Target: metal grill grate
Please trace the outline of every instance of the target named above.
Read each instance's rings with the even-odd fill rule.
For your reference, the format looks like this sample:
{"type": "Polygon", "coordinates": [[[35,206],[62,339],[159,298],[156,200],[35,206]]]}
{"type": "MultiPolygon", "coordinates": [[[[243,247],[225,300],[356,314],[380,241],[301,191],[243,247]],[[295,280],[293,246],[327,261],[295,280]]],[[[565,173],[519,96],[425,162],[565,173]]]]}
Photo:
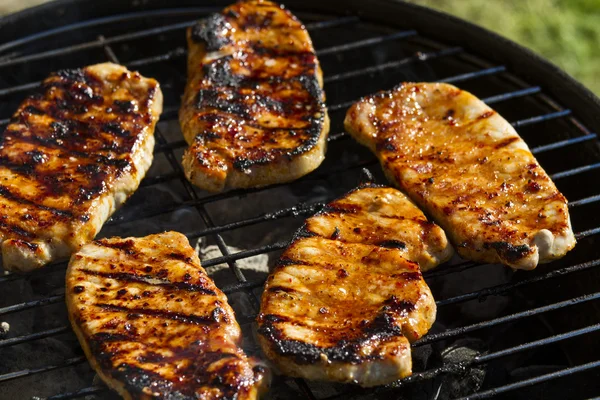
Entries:
{"type": "MultiPolygon", "coordinates": [[[[184,233],[191,239],[200,239],[216,244],[222,255],[201,261],[204,267],[226,264],[238,283],[218,284],[235,305],[238,294],[248,298],[252,308],[235,312],[248,340],[252,342],[251,326],[258,308],[258,296],[265,277],[247,277],[237,261],[264,254],[275,255],[286,246],[294,229],[279,229],[279,225],[300,226],[302,219],[357,183],[362,167],[380,171],[373,156],[349,139],[343,131],[341,123],[345,109],[360,96],[390,87],[403,80],[443,81],[456,84],[474,93],[509,118],[568,199],[579,245],[569,256],[534,272],[509,274],[503,267],[456,261],[424,274],[437,300],[439,321],[431,332],[413,345],[415,349],[428,346],[436,351],[473,335],[483,337],[494,328],[507,332],[525,326],[530,332],[499,348],[492,347],[466,361],[434,363],[393,385],[369,391],[348,386],[319,384],[280,377],[273,387],[274,398],[343,398],[370,395],[389,396],[394,389],[404,393],[413,386],[429,384],[428,398],[439,398],[444,376],[465,374],[471,368],[512,357],[549,352],[563,353],[561,368],[521,379],[486,379],[476,393],[460,394],[454,397],[477,399],[497,397],[530,387],[541,388],[550,381],[580,376],[599,377],[600,351],[597,347],[577,356],[569,355],[575,338],[596,344],[600,327],[599,294],[592,285],[580,284],[598,277],[600,261],[593,246],[600,230],[599,189],[588,184],[600,175],[600,156],[596,134],[587,129],[570,110],[546,93],[544,86],[529,85],[502,66],[491,64],[460,48],[426,38],[413,29],[400,29],[372,24],[357,17],[296,13],[305,23],[315,43],[325,74],[325,86],[332,123],[327,160],[317,171],[295,182],[250,190],[239,190],[209,195],[192,187],[181,173],[180,156],[185,144],[175,120],[185,79],[185,54],[184,29],[214,8],[173,8],[124,14],[76,23],[25,37],[0,46],[1,124],[5,126],[15,105],[51,71],[106,60],[120,62],[160,81],[165,93],[165,110],[156,131],[155,159],[162,158],[167,168],[152,168],[136,195],[107,223],[101,235],[151,233],[135,226],[143,222],[176,218],[165,224],[164,229],[177,229],[179,211],[194,212],[199,226],[184,233]],[[473,316],[449,322],[462,304],[486,304],[490,298],[505,298],[509,305],[484,318],[473,316]],[[251,213],[228,220],[227,208],[249,208],[269,196],[276,198],[283,190],[297,193],[302,202],[270,201],[269,213],[251,213]],[[488,286],[486,280],[444,296],[437,291],[450,281],[467,281],[483,269],[511,275],[488,286]],[[239,238],[266,224],[277,232],[277,240],[250,240],[251,245],[239,245],[239,238]],[[161,187],[179,194],[169,201],[144,199],[144,190],[161,187]],[[569,324],[555,316],[585,314],[590,318],[569,324]],[[240,251],[231,251],[228,245],[233,237],[240,251]],[[536,326],[546,326],[541,333],[536,326]]],[[[54,385],[55,392],[38,394],[52,400],[77,398],[103,393],[108,389],[91,381],[92,373],[76,342],[64,314],[40,325],[45,327],[31,332],[11,329],[9,337],[0,340],[0,358],[8,356],[7,349],[43,343],[47,338],[62,337],[75,347],[51,363],[38,363],[35,358],[24,368],[0,373],[0,387],[22,379],[32,383],[45,381],[53,371],[71,369],[87,378],[89,386],[82,388],[54,385]]],[[[59,262],[28,275],[5,275],[0,277],[3,293],[9,293],[6,288],[32,286],[34,291],[0,299],[0,319],[18,320],[28,312],[37,316],[52,315],[48,308],[63,309],[64,293],[60,288],[67,262],[59,262]],[[48,282],[60,282],[46,291],[44,287],[48,282]]],[[[600,393],[592,384],[580,395],[589,397],[600,393]]],[[[246,343],[251,352],[257,351],[254,343],[246,343]]]]}

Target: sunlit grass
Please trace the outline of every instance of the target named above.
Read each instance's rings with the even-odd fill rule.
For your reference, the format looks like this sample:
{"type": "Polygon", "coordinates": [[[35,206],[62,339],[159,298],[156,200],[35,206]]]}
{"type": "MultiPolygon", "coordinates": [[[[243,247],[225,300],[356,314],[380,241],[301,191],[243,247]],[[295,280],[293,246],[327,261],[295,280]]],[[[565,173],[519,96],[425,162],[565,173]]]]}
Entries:
{"type": "Polygon", "coordinates": [[[410,0],[411,2],[438,9],[468,20],[501,34],[533,50],[552,61],[580,81],[597,94],[600,94],[600,0],[410,0]]]}

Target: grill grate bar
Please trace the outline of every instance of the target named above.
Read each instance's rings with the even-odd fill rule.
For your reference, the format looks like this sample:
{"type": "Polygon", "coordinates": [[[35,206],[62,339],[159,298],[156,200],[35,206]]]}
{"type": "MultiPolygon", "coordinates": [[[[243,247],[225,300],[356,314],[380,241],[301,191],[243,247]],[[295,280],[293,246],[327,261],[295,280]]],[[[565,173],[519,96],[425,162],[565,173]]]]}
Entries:
{"type": "Polygon", "coordinates": [[[0,340],[0,348],[8,347],[31,341],[59,335],[70,331],[70,327],[66,326],[62,326],[60,327],[46,330],[8,339],[0,340]]]}
{"type": "MultiPolygon", "coordinates": [[[[12,66],[28,62],[42,60],[46,58],[66,55],[83,50],[102,47],[106,45],[143,38],[151,36],[156,36],[165,33],[185,29],[196,23],[197,19],[194,20],[171,24],[155,28],[141,30],[107,38],[104,41],[96,40],[37,53],[2,61],[0,61],[0,67],[12,66]]],[[[353,16],[348,17],[343,17],[330,20],[308,23],[305,25],[309,30],[313,30],[342,25],[351,23],[358,22],[358,18],[353,16]]]]}
{"type": "Polygon", "coordinates": [[[541,92],[541,88],[538,86],[534,86],[519,90],[513,91],[508,93],[491,96],[486,98],[482,99],[483,102],[489,105],[504,101],[511,99],[522,97],[534,94],[537,94],[541,92]]]}
{"type": "Polygon", "coordinates": [[[552,119],[563,117],[571,114],[571,110],[567,109],[541,115],[522,120],[518,121],[513,125],[515,128],[534,124],[552,119]]]}
{"type": "MultiPolygon", "coordinates": [[[[486,288],[438,301],[436,303],[439,308],[447,305],[460,303],[476,299],[483,299],[489,296],[501,294],[518,287],[554,278],[554,277],[561,276],[589,269],[600,265],[600,259],[594,260],[562,268],[550,272],[517,282],[499,285],[486,288]]],[[[273,244],[261,247],[262,248],[242,251],[233,254],[229,257],[237,259],[246,258],[256,255],[284,249],[289,245],[289,242],[278,242],[273,244]]],[[[208,267],[224,263],[228,260],[228,257],[224,256],[208,260],[202,264],[208,267]]],[[[484,264],[473,264],[467,263],[468,267],[485,266],[484,264]]],[[[424,276],[429,279],[433,274],[424,273],[424,276]]],[[[452,266],[447,268],[451,270],[452,266]]]]}
{"type": "Polygon", "coordinates": [[[285,249],[289,245],[289,241],[281,241],[275,243],[259,247],[260,248],[251,249],[242,251],[225,256],[218,257],[204,261],[202,263],[204,267],[208,267],[226,263],[229,261],[236,261],[242,259],[248,258],[253,256],[267,253],[285,249]]]}
{"type": "MultiPolygon", "coordinates": [[[[296,211],[301,215],[310,211],[304,211],[305,207],[313,207],[316,211],[319,207],[319,203],[311,205],[307,205],[299,204],[293,207],[286,209],[282,209],[256,217],[237,221],[221,226],[214,226],[205,232],[199,231],[186,234],[191,238],[199,236],[211,234],[212,229],[222,232],[229,229],[224,227],[229,225],[231,230],[238,227],[245,226],[275,219],[283,218],[285,216],[273,216],[277,214],[284,214],[289,212],[293,215],[296,211]]],[[[433,271],[424,272],[424,276],[429,279],[433,279],[447,274],[459,272],[482,265],[474,262],[466,261],[462,263],[439,268],[433,271]]],[[[38,276],[59,271],[66,267],[67,262],[59,262],[50,265],[41,270],[35,271],[28,275],[16,274],[11,274],[0,277],[0,284],[3,283],[26,278],[30,276],[38,276]]],[[[279,242],[274,244],[260,247],[250,250],[235,253],[229,257],[235,256],[237,260],[282,249],[286,247],[287,242],[279,242]]],[[[600,233],[600,227],[583,231],[575,234],[576,238],[578,239],[590,236],[600,233]]],[[[600,200],[600,195],[589,198],[576,201],[569,204],[570,208],[600,200]]],[[[228,258],[225,256],[204,261],[203,266],[216,265],[220,263],[227,262],[228,258]]],[[[132,222],[124,219],[110,220],[107,225],[121,223],[132,222]]],[[[373,160],[353,167],[354,168],[359,168],[377,163],[373,160]]],[[[192,206],[192,204],[185,204],[181,206],[192,206]]],[[[3,309],[0,309],[0,315],[2,315],[3,309]]],[[[167,209],[167,211],[172,211],[172,209],[167,209]]]]}
{"type": "MultiPolygon", "coordinates": [[[[590,261],[562,268],[516,282],[498,285],[459,295],[435,302],[438,307],[461,303],[476,299],[482,300],[489,296],[495,296],[509,291],[518,287],[551,279],[556,277],[586,270],[600,265],[600,259],[595,259],[590,261]]],[[[210,259],[202,262],[204,268],[212,266],[231,262],[261,254],[272,252],[285,249],[289,245],[289,241],[283,241],[254,249],[246,250],[210,259]]],[[[20,303],[2,308],[0,308],[0,316],[11,313],[52,304],[62,301],[64,298],[64,293],[46,298],[20,303]]],[[[230,292],[260,286],[265,280],[250,282],[243,280],[241,288],[229,288],[230,292]]],[[[485,266],[482,264],[473,264],[467,263],[463,269],[478,266],[485,266]]],[[[423,274],[428,279],[432,278],[433,274],[423,274]]],[[[448,267],[448,271],[452,272],[452,267],[448,267]]],[[[600,231],[600,227],[596,229],[600,231]]]]}
{"type": "Polygon", "coordinates": [[[102,45],[105,54],[110,61],[114,63],[119,63],[119,61],[116,56],[116,55],[113,50],[106,41],[106,38],[102,35],[98,35],[98,40],[102,45]]]}
{"type": "Polygon", "coordinates": [[[324,78],[324,83],[327,84],[361,76],[376,72],[379,72],[387,69],[400,67],[401,66],[416,62],[422,62],[441,57],[455,55],[463,51],[462,47],[451,47],[437,51],[422,53],[416,53],[415,55],[398,60],[384,63],[373,66],[362,68],[328,76],[324,78]]]}
{"type": "Polygon", "coordinates": [[[30,272],[26,275],[18,273],[6,273],[0,276],[0,284],[17,280],[25,279],[42,276],[51,273],[60,272],[64,273],[64,269],[67,265],[67,261],[60,261],[48,265],[41,269],[35,270],[30,272]]]}
{"type": "Polygon", "coordinates": [[[577,240],[600,233],[600,227],[596,227],[596,228],[591,229],[578,233],[575,234],[575,237],[577,240]]]}
{"type": "Polygon", "coordinates": [[[465,261],[455,265],[450,265],[442,267],[439,267],[431,271],[427,271],[423,273],[424,278],[428,279],[433,279],[450,274],[464,271],[472,268],[481,266],[486,268],[494,264],[481,264],[470,261],[465,261]]]}
{"type": "Polygon", "coordinates": [[[549,344],[558,342],[590,333],[595,332],[600,330],[600,324],[594,324],[596,325],[587,326],[583,328],[549,337],[535,341],[523,344],[507,349],[482,355],[475,358],[475,364],[485,363],[495,359],[514,354],[523,351],[537,348],[549,344]]]}
{"type": "Polygon", "coordinates": [[[456,400],[464,400],[487,399],[503,393],[526,387],[531,386],[551,380],[600,367],[600,360],[573,367],[563,369],[556,372],[546,374],[499,387],[464,397],[456,400]]]}
{"type": "MultiPolygon", "coordinates": [[[[464,263],[449,266],[424,273],[425,278],[436,278],[451,273],[460,272],[477,266],[488,265],[486,264],[480,264],[468,261],[462,262],[464,263]]],[[[241,256],[235,259],[247,258],[254,255],[266,253],[282,249],[281,246],[288,247],[283,245],[284,241],[247,251],[243,251],[235,254],[241,256]]],[[[574,234],[578,239],[593,235],[600,233],[600,227],[574,234]]],[[[226,257],[215,258],[215,259],[208,260],[203,264],[211,265],[215,265],[226,261],[226,257]]],[[[572,207],[584,204],[577,201],[569,204],[572,207]]],[[[598,196],[593,196],[595,201],[600,200],[600,195],[598,196]]]]}
{"type": "Polygon", "coordinates": [[[330,113],[338,111],[344,109],[344,110],[348,108],[354,104],[357,100],[350,100],[352,101],[348,101],[340,103],[335,104],[327,107],[327,111],[330,113]]]}
{"type": "Polygon", "coordinates": [[[566,267],[551,271],[550,272],[519,281],[495,286],[463,294],[436,302],[438,307],[465,302],[470,300],[479,299],[483,299],[489,296],[501,294],[518,287],[542,281],[592,268],[600,265],[600,259],[596,259],[594,260],[566,267]]]}
{"type": "Polygon", "coordinates": [[[36,88],[41,85],[39,81],[37,82],[33,82],[14,86],[3,89],[0,89],[0,96],[4,96],[19,92],[31,90],[36,88]]]}
{"type": "Polygon", "coordinates": [[[600,163],[592,163],[594,164],[590,164],[561,172],[551,175],[551,179],[555,180],[573,176],[582,173],[594,170],[600,168],[600,163]]]}
{"type": "Polygon", "coordinates": [[[594,133],[585,135],[569,139],[536,147],[531,149],[532,153],[537,154],[575,144],[587,141],[596,139],[597,135],[594,133]]]}
{"type": "Polygon", "coordinates": [[[310,30],[314,30],[327,28],[349,24],[360,22],[360,18],[356,16],[344,16],[346,17],[341,17],[333,19],[327,20],[308,23],[305,24],[306,29],[310,31],[310,30]]]}
{"type": "Polygon", "coordinates": [[[539,340],[527,343],[484,355],[462,363],[451,363],[440,367],[425,371],[416,373],[393,384],[389,387],[379,389],[378,392],[385,392],[390,391],[400,385],[434,378],[442,374],[450,372],[461,373],[466,367],[483,364],[495,359],[515,354],[565,340],[600,330],[600,324],[549,337],[539,340]]]}
{"type": "Polygon", "coordinates": [[[16,304],[0,308],[0,316],[8,314],[22,311],[34,308],[57,303],[63,301],[64,297],[64,294],[60,295],[56,295],[41,299],[34,300],[16,304]]]}
{"type": "MultiPolygon", "coordinates": [[[[255,217],[244,219],[229,223],[194,232],[187,233],[186,236],[194,238],[211,234],[217,232],[222,232],[231,230],[246,226],[288,217],[304,217],[312,215],[325,205],[319,202],[320,203],[308,204],[300,203],[294,206],[277,210],[269,213],[265,213],[255,217]]],[[[600,200],[600,194],[572,202],[568,205],[573,208],[577,206],[594,202],[600,200]]]]}
{"type": "Polygon", "coordinates": [[[42,367],[22,370],[8,373],[0,375],[0,383],[19,378],[26,377],[38,374],[47,372],[58,369],[76,365],[86,361],[85,356],[80,356],[78,357],[70,358],[61,363],[48,365],[42,367]]]}
{"type": "Polygon", "coordinates": [[[178,48],[163,54],[155,56],[139,59],[125,63],[129,67],[136,67],[143,66],[154,63],[168,61],[172,59],[182,57],[188,53],[183,47],[178,47],[178,48]]]}
{"type": "Polygon", "coordinates": [[[384,35],[372,38],[367,39],[330,47],[322,50],[317,50],[316,52],[319,57],[359,48],[366,47],[398,39],[402,39],[411,37],[417,35],[417,32],[414,30],[408,30],[406,31],[401,31],[387,35],[384,35]]]}
{"type": "Polygon", "coordinates": [[[536,308],[485,321],[462,327],[451,329],[435,334],[430,334],[414,342],[413,346],[417,347],[443,340],[463,335],[467,333],[482,329],[491,327],[533,316],[587,302],[600,299],[600,291],[592,294],[582,296],[567,300],[536,308]]]}
{"type": "Polygon", "coordinates": [[[291,217],[305,217],[313,214],[325,205],[322,203],[315,203],[313,204],[300,204],[296,206],[278,210],[271,213],[266,213],[259,216],[238,221],[222,225],[212,227],[200,230],[194,232],[186,233],[186,236],[190,238],[196,238],[223,232],[255,224],[291,217]]]}
{"type": "Polygon", "coordinates": [[[453,83],[460,82],[471,79],[489,75],[492,75],[506,71],[506,66],[495,66],[497,67],[492,67],[476,71],[458,75],[449,78],[445,78],[435,82],[449,83],[453,83]]]}
{"type": "Polygon", "coordinates": [[[600,194],[588,197],[575,201],[568,203],[569,207],[576,207],[582,205],[588,204],[599,201],[600,199],[600,194]]]}

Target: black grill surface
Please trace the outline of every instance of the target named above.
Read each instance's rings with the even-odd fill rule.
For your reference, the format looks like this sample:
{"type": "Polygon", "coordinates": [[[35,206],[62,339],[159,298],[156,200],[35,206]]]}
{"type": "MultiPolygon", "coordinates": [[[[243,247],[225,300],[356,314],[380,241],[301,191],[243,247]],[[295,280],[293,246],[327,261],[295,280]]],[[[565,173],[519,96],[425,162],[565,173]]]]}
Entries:
{"type": "MultiPolygon", "coordinates": [[[[0,44],[0,124],[4,127],[20,101],[52,71],[107,61],[118,62],[160,81],[165,97],[165,110],[156,131],[155,162],[137,192],[106,224],[99,236],[138,236],[171,229],[183,232],[200,248],[202,263],[229,298],[244,332],[244,346],[250,354],[260,355],[254,340],[253,323],[268,265],[272,265],[303,220],[324,204],[354,187],[360,181],[363,168],[368,168],[380,183],[386,183],[374,156],[343,133],[342,121],[346,108],[360,97],[405,81],[440,81],[452,83],[475,94],[511,121],[568,200],[578,245],[567,257],[529,272],[514,272],[500,265],[483,265],[457,259],[424,274],[438,304],[438,318],[431,332],[413,345],[414,375],[392,385],[369,390],[276,376],[269,395],[275,399],[393,398],[428,399],[583,399],[600,395],[600,286],[600,253],[597,242],[600,231],[600,155],[595,128],[600,125],[598,100],[566,75],[517,46],[471,25],[415,6],[389,2],[295,2],[289,6],[307,25],[325,73],[325,89],[332,122],[327,158],[319,169],[294,183],[210,195],[194,188],[183,177],[180,160],[185,145],[176,118],[185,79],[185,31],[194,21],[224,5],[202,7],[182,1],[110,1],[69,0],[51,4],[0,20],[1,32],[9,39],[0,44]]],[[[64,275],[67,262],[59,262],[29,275],[0,275],[0,320],[10,324],[8,332],[0,333],[0,399],[38,398],[57,399],[115,397],[92,372],[68,323],[64,302],[64,275]]]]}

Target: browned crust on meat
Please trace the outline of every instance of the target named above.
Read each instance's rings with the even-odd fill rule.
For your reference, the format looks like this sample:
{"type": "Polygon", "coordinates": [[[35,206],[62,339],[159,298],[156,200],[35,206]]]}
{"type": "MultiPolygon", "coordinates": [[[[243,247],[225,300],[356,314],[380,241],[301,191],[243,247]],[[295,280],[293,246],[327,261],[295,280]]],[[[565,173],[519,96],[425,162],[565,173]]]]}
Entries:
{"type": "Polygon", "coordinates": [[[240,347],[241,332],[225,296],[205,273],[196,254],[183,235],[174,231],[142,238],[113,238],[94,241],[72,257],[67,274],[67,305],[72,326],[92,366],[106,383],[126,399],[174,398],[181,399],[256,399],[268,383],[267,370],[249,360],[240,347]]]}
{"type": "Polygon", "coordinates": [[[134,191],[150,166],[154,144],[153,131],[162,109],[162,94],[157,82],[116,64],[106,63],[80,69],[59,71],[46,79],[36,93],[25,99],[13,116],[9,125],[0,136],[0,214],[0,230],[4,267],[10,270],[28,270],[39,267],[55,259],[67,257],[83,244],[92,240],[110,214],[134,191]]]}
{"type": "Polygon", "coordinates": [[[511,125],[493,110],[471,94],[448,84],[405,83],[393,89],[363,98],[348,110],[345,122],[346,129],[355,139],[369,148],[377,155],[389,180],[406,193],[444,228],[461,257],[477,261],[505,264],[514,268],[533,269],[538,265],[564,256],[576,243],[571,227],[567,202],[511,125]]]}
{"type": "Polygon", "coordinates": [[[183,156],[183,166],[189,180],[196,185],[210,191],[261,186],[294,180],[310,172],[319,166],[324,157],[329,120],[324,102],[322,75],[310,38],[303,25],[284,7],[268,1],[238,2],[201,21],[187,32],[189,50],[188,61],[188,80],[179,117],[183,134],[190,146],[183,156]]]}
{"type": "Polygon", "coordinates": [[[281,257],[265,285],[258,322],[259,341],[264,352],[280,371],[288,375],[313,379],[356,383],[363,386],[382,385],[411,374],[411,360],[410,343],[425,334],[435,320],[436,306],[430,291],[423,279],[417,264],[403,258],[404,253],[402,244],[382,231],[381,241],[377,237],[377,223],[366,219],[361,225],[364,240],[345,240],[342,229],[336,229],[330,234],[321,229],[313,229],[319,219],[337,217],[341,222],[349,214],[360,213],[361,206],[343,201],[346,197],[360,191],[368,191],[372,201],[363,207],[377,206],[377,197],[395,189],[366,186],[331,203],[320,213],[308,219],[281,257]]]}

